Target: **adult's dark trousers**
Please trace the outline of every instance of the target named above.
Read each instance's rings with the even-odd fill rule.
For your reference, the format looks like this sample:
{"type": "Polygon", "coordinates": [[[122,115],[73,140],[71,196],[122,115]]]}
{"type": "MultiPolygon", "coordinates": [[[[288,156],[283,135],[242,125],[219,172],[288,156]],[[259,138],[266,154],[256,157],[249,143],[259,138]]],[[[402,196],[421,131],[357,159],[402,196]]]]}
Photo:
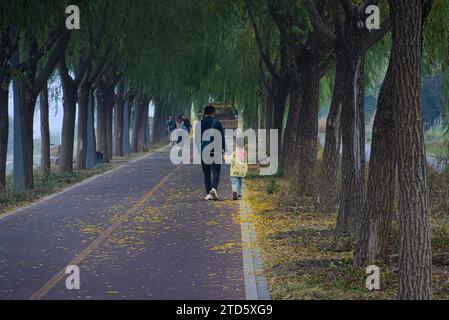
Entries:
{"type": "Polygon", "coordinates": [[[212,188],[218,189],[219,182],[220,178],[221,168],[221,164],[205,164],[203,161],[202,166],[202,168],[204,176],[204,181],[206,193],[208,195],[212,188]]]}

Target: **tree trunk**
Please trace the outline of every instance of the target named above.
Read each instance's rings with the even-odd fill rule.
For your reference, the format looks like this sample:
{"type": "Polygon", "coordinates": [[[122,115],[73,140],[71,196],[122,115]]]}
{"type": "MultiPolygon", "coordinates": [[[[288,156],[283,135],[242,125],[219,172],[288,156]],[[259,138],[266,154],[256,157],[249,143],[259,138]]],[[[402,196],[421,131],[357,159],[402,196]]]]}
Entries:
{"type": "Polygon", "coordinates": [[[63,120],[61,136],[61,149],[59,169],[61,173],[73,172],[74,137],[75,131],[76,109],[77,93],[72,85],[63,80],[62,79],[63,95],[63,120]]]}
{"type": "Polygon", "coordinates": [[[123,150],[123,137],[124,115],[124,106],[125,102],[123,98],[124,82],[120,81],[117,87],[117,93],[115,97],[114,128],[114,155],[122,157],[124,155],[123,150]]]}
{"type": "Polygon", "coordinates": [[[107,108],[105,96],[105,92],[104,88],[100,87],[96,90],[97,108],[97,131],[96,135],[97,141],[97,151],[102,153],[104,158],[107,153],[107,130],[106,126],[107,118],[107,108]]]}
{"type": "Polygon", "coordinates": [[[153,119],[152,134],[152,144],[156,144],[161,141],[160,140],[160,125],[162,109],[162,104],[160,99],[155,97],[154,101],[154,105],[155,107],[153,119]]]}
{"type": "Polygon", "coordinates": [[[6,187],[6,173],[7,151],[8,144],[9,124],[8,106],[9,96],[9,85],[6,81],[2,81],[0,85],[0,188],[6,187]]]}
{"type": "Polygon", "coordinates": [[[343,93],[344,75],[345,70],[344,65],[337,54],[336,72],[335,76],[332,99],[326,125],[325,143],[322,162],[319,186],[317,196],[317,205],[319,205],[323,211],[329,213],[333,211],[335,203],[338,198],[337,187],[337,170],[340,157],[341,135],[341,117],[343,93]]]}
{"type": "Polygon", "coordinates": [[[341,121],[342,127],[342,143],[343,147],[342,164],[342,176],[340,206],[337,221],[336,232],[342,234],[356,232],[361,224],[363,215],[364,193],[364,175],[362,165],[360,133],[362,128],[360,121],[360,110],[358,110],[361,104],[359,101],[360,93],[364,89],[360,87],[360,78],[362,75],[364,50],[350,46],[346,52],[344,63],[344,78],[341,121]]]}
{"type": "Polygon", "coordinates": [[[124,155],[129,156],[130,152],[130,118],[132,102],[131,100],[127,100],[124,105],[124,121],[123,142],[123,151],[124,155]]]}
{"type": "Polygon", "coordinates": [[[303,91],[301,105],[298,118],[298,133],[296,141],[297,147],[299,151],[299,157],[297,163],[297,181],[300,194],[305,195],[313,195],[315,188],[316,165],[317,159],[318,118],[319,95],[320,71],[319,73],[320,60],[319,55],[313,55],[308,58],[303,65],[302,76],[303,91]]]}
{"type": "Polygon", "coordinates": [[[421,99],[421,60],[423,0],[402,1],[398,0],[390,0],[393,18],[393,29],[392,36],[393,42],[392,57],[395,71],[394,78],[394,100],[395,134],[398,158],[399,186],[400,245],[399,264],[399,284],[398,299],[431,299],[432,295],[431,249],[427,179],[426,157],[421,99]]]}
{"type": "Polygon", "coordinates": [[[96,151],[96,146],[95,123],[95,104],[94,91],[91,87],[88,94],[87,117],[87,132],[86,155],[86,169],[92,169],[95,167],[96,151]]]}
{"type": "Polygon", "coordinates": [[[355,252],[355,265],[361,267],[370,264],[380,263],[384,264],[388,264],[389,260],[389,249],[388,245],[389,241],[391,221],[393,216],[393,206],[395,189],[396,163],[396,148],[394,136],[395,129],[394,116],[394,72],[391,62],[380,92],[373,128],[373,135],[369,168],[369,174],[367,195],[365,207],[365,215],[355,252]]]}
{"type": "Polygon", "coordinates": [[[296,81],[291,84],[290,97],[290,101],[289,114],[287,120],[286,128],[284,136],[284,140],[282,146],[282,155],[283,153],[282,162],[283,160],[282,166],[286,177],[293,177],[295,174],[295,162],[296,138],[298,127],[300,109],[302,97],[301,90],[299,83],[296,81]]]}
{"type": "Polygon", "coordinates": [[[109,163],[113,156],[113,121],[114,99],[114,94],[113,89],[107,91],[106,100],[106,123],[107,137],[106,135],[107,141],[107,146],[105,160],[106,163],[109,163]]]}
{"type": "Polygon", "coordinates": [[[49,112],[48,91],[48,87],[46,84],[40,94],[40,116],[41,138],[41,171],[43,176],[46,177],[50,174],[50,169],[51,165],[50,160],[50,142],[49,119],[49,112]]]}
{"type": "MultiPolygon", "coordinates": [[[[277,87],[275,91],[276,92],[274,100],[274,108],[273,125],[273,129],[278,129],[278,150],[282,150],[283,125],[285,111],[285,107],[289,92],[289,86],[287,78],[278,80],[277,87]]],[[[283,155],[280,153],[279,157],[282,163],[283,155]]]]}
{"type": "Polygon", "coordinates": [[[144,152],[148,151],[147,140],[147,132],[149,124],[148,118],[149,114],[149,100],[145,98],[143,100],[143,105],[142,120],[141,118],[142,123],[140,126],[138,134],[138,148],[139,152],[144,152]]]}
{"type": "Polygon", "coordinates": [[[87,131],[88,109],[89,97],[89,89],[85,85],[81,84],[78,93],[78,120],[77,141],[77,145],[76,168],[79,170],[85,170],[87,161],[87,140],[88,136],[87,131]]]}
{"type": "Polygon", "coordinates": [[[258,125],[259,129],[265,129],[266,127],[265,119],[264,117],[266,106],[267,105],[263,103],[264,97],[261,93],[259,96],[258,113],[258,125]]]}
{"type": "Polygon", "coordinates": [[[136,111],[134,120],[134,124],[132,134],[132,140],[131,153],[135,153],[139,152],[139,133],[144,123],[143,121],[144,113],[143,99],[141,97],[137,97],[136,102],[136,111]]]}
{"type": "MultiPolygon", "coordinates": [[[[13,133],[14,137],[13,138],[14,143],[13,150],[14,155],[13,168],[13,183],[14,191],[22,193],[26,191],[25,167],[24,156],[23,129],[22,128],[23,124],[22,121],[22,113],[25,106],[23,99],[23,93],[22,86],[21,82],[16,78],[13,82],[13,102],[14,106],[13,133]]],[[[18,59],[19,53],[17,49],[11,60],[13,65],[18,64],[18,59]]]]}
{"type": "Polygon", "coordinates": [[[22,133],[23,157],[24,163],[25,185],[25,190],[30,190],[34,189],[34,161],[33,157],[34,153],[34,142],[33,137],[34,125],[34,114],[35,110],[36,98],[30,88],[26,85],[22,85],[21,90],[21,94],[22,96],[21,101],[22,105],[21,106],[22,111],[21,115],[22,133]]]}
{"type": "Polygon", "coordinates": [[[273,97],[268,93],[267,97],[267,101],[265,117],[265,126],[268,131],[272,129],[273,127],[273,97]]]}
{"type": "MultiPolygon", "coordinates": [[[[365,77],[365,54],[363,54],[361,59],[361,70],[358,76],[357,83],[357,92],[358,96],[357,100],[358,104],[359,128],[360,153],[361,173],[362,177],[361,178],[363,182],[363,187],[365,187],[365,172],[366,166],[365,143],[366,139],[365,134],[365,77]]],[[[364,220],[361,218],[360,223],[364,220]]]]}

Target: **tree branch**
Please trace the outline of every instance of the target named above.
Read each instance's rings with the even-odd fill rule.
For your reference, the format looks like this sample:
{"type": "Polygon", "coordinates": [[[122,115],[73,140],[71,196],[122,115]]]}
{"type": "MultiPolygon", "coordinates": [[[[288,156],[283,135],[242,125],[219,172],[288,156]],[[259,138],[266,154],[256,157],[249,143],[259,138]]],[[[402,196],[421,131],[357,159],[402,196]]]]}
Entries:
{"type": "Polygon", "coordinates": [[[310,19],[312,23],[314,29],[332,45],[336,40],[336,35],[328,27],[324,22],[314,3],[310,0],[305,0],[306,8],[309,14],[310,19]]]}
{"type": "Polygon", "coordinates": [[[44,67],[35,80],[33,86],[33,93],[37,96],[40,92],[50,76],[61,57],[64,53],[69,41],[70,35],[70,31],[65,28],[60,37],[46,63],[44,67]]]}
{"type": "Polygon", "coordinates": [[[366,47],[369,48],[376,44],[378,42],[391,30],[392,26],[392,22],[390,17],[383,22],[382,23],[382,28],[374,31],[370,33],[367,37],[366,42],[366,47]]]}
{"type": "Polygon", "coordinates": [[[347,18],[353,17],[356,13],[356,7],[353,3],[352,0],[340,0],[341,2],[341,4],[345,12],[347,18]]]}
{"type": "Polygon", "coordinates": [[[319,68],[320,78],[324,77],[327,72],[328,72],[335,61],[335,57],[333,53],[330,53],[327,58],[324,59],[321,63],[319,68]]]}
{"type": "MultiPolygon", "coordinates": [[[[293,50],[296,55],[301,55],[306,49],[303,44],[308,40],[304,37],[301,39],[294,39],[289,32],[287,27],[289,23],[285,18],[277,14],[277,10],[283,5],[281,1],[277,1],[277,6],[274,6],[272,2],[270,6],[269,5],[269,9],[275,23],[281,35],[284,40],[293,50]]],[[[296,26],[301,29],[304,30],[298,23],[295,23],[296,26]]]]}
{"type": "Polygon", "coordinates": [[[49,35],[44,45],[43,45],[32,54],[34,55],[30,55],[28,59],[19,64],[16,68],[23,72],[31,66],[36,64],[54,45],[62,35],[63,33],[67,31],[64,24],[60,24],[54,31],[52,31],[49,35]]]}
{"type": "Polygon", "coordinates": [[[63,54],[58,64],[58,68],[59,74],[63,82],[69,83],[72,88],[74,85],[74,81],[70,75],[69,72],[66,62],[65,57],[63,54]]]}
{"type": "Polygon", "coordinates": [[[250,6],[248,2],[247,3],[247,10],[255,35],[257,47],[258,47],[262,60],[266,66],[272,77],[278,78],[279,77],[273,64],[273,63],[268,55],[263,49],[262,43],[260,35],[255,18],[254,17],[250,6]]]}

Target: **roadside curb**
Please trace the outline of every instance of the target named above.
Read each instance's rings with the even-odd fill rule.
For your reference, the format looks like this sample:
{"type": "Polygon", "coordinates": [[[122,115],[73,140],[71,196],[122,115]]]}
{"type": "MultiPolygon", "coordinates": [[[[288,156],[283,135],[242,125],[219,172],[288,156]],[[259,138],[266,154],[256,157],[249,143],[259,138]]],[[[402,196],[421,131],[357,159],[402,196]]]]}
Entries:
{"type": "Polygon", "coordinates": [[[268,288],[267,280],[263,272],[264,269],[263,264],[263,260],[260,251],[255,242],[256,234],[255,228],[252,222],[246,217],[252,213],[252,210],[249,204],[243,199],[240,204],[240,217],[242,221],[241,226],[243,249],[243,263],[244,271],[245,293],[247,300],[271,300],[271,297],[268,288]]]}
{"type": "Polygon", "coordinates": [[[95,175],[82,181],[75,184],[66,188],[61,191],[47,196],[40,199],[35,202],[25,206],[19,208],[13,211],[6,213],[0,215],[0,221],[8,217],[10,217],[20,213],[24,211],[56,197],[66,193],[81,186],[99,178],[105,176],[114,172],[128,165],[142,160],[146,158],[171,147],[171,145],[167,145],[135,159],[130,160],[123,163],[112,169],[97,175],[95,175]]]}

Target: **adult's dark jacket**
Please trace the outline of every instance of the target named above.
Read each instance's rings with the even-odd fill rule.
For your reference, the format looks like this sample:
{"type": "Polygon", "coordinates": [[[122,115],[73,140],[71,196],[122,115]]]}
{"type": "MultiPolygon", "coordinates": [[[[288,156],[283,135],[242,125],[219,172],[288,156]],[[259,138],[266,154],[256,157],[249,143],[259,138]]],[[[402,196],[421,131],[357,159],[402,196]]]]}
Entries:
{"type": "MultiPolygon", "coordinates": [[[[225,139],[225,134],[224,129],[220,121],[212,117],[205,116],[201,121],[201,137],[203,137],[203,133],[209,129],[213,128],[219,130],[221,134],[222,138],[222,152],[226,152],[225,139]]],[[[211,137],[211,143],[214,139],[214,137],[211,137]]]]}

